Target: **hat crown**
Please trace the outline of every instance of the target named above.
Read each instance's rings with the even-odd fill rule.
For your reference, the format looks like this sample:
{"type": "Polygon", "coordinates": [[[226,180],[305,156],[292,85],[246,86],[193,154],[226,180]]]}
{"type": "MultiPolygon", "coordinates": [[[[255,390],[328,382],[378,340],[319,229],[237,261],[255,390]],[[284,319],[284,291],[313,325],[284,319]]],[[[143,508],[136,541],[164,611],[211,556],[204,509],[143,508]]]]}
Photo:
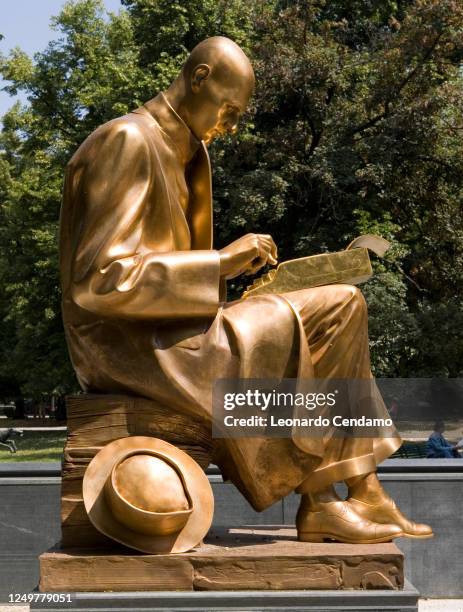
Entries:
{"type": "Polygon", "coordinates": [[[193,510],[192,502],[182,473],[175,461],[158,453],[143,449],[124,454],[114,465],[105,485],[105,495],[113,516],[122,524],[136,532],[151,535],[168,535],[180,531],[186,523],[193,510]],[[168,482],[162,481],[165,476],[168,482]]]}
{"type": "Polygon", "coordinates": [[[192,457],[179,448],[163,440],[147,436],[129,436],[108,443],[92,459],[85,472],[83,482],[83,497],[86,511],[91,522],[100,532],[116,541],[140,551],[153,554],[185,552],[198,544],[211,525],[214,505],[211,486],[205,473],[192,457]],[[167,480],[173,488],[173,493],[167,501],[152,501],[160,491],[158,485],[162,481],[162,487],[167,480]],[[143,507],[161,509],[172,507],[177,508],[185,504],[185,496],[188,502],[188,510],[152,511],[143,507]],[[149,492],[149,497],[137,496],[144,487],[149,492]],[[158,459],[162,462],[145,461],[146,457],[158,459]],[[133,484],[127,485],[127,479],[133,479],[133,484]],[[126,461],[135,457],[138,461],[126,461]]]}
{"type": "Polygon", "coordinates": [[[131,505],[148,512],[174,512],[184,510],[188,510],[190,506],[183,483],[177,471],[167,462],[162,458],[147,454],[135,454],[126,458],[115,466],[113,484],[119,495],[131,505]]]}

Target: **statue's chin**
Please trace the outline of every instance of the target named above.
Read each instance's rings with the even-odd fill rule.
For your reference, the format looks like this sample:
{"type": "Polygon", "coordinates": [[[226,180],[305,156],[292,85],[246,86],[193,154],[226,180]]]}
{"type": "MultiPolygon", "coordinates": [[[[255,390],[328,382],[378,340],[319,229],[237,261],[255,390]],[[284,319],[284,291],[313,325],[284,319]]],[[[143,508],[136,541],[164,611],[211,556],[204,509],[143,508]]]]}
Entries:
{"type": "Polygon", "coordinates": [[[212,131],[207,133],[203,139],[206,145],[208,145],[218,136],[218,132],[216,130],[212,130],[212,131]]]}
{"type": "Polygon", "coordinates": [[[206,145],[210,144],[212,141],[219,137],[223,136],[226,132],[224,130],[216,129],[218,128],[214,128],[212,129],[206,133],[203,139],[206,145]]]}

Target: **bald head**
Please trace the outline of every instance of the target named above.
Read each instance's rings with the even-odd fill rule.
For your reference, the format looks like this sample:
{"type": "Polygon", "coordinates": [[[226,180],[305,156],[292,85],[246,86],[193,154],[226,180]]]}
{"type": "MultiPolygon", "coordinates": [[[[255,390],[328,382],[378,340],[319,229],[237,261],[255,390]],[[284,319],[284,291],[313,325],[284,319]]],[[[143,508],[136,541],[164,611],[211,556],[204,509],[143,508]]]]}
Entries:
{"type": "Polygon", "coordinates": [[[214,138],[225,133],[235,131],[240,116],[245,110],[254,87],[254,73],[250,61],[238,45],[226,37],[217,36],[204,40],[195,47],[187,59],[179,76],[166,92],[168,99],[196,136],[209,142],[214,138]]]}
{"type": "Polygon", "coordinates": [[[186,78],[190,79],[198,66],[204,65],[209,67],[209,78],[222,81],[224,85],[231,82],[240,81],[240,85],[246,89],[250,88],[251,92],[254,85],[254,73],[250,61],[240,47],[231,40],[225,37],[217,36],[206,39],[199,44],[192,50],[183,67],[182,72],[186,78]]]}

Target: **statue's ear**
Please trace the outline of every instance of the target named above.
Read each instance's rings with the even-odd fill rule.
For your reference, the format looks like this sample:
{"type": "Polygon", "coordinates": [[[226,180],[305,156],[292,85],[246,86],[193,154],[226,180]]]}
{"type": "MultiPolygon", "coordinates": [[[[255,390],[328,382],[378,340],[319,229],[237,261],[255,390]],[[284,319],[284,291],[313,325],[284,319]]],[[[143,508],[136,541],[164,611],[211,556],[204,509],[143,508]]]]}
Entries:
{"type": "Polygon", "coordinates": [[[196,93],[198,92],[203,82],[209,77],[210,73],[210,67],[206,64],[200,64],[194,68],[191,78],[191,87],[193,92],[196,93]]]}

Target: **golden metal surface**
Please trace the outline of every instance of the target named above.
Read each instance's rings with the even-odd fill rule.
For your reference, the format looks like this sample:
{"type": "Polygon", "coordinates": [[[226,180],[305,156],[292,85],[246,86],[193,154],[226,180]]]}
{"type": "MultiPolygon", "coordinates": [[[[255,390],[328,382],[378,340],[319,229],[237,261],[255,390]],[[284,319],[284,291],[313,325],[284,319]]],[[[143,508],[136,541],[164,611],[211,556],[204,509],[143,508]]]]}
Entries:
{"type": "Polygon", "coordinates": [[[273,293],[279,294],[317,286],[339,283],[345,283],[355,285],[367,281],[373,273],[369,257],[368,248],[382,257],[388,249],[391,244],[381,237],[376,235],[366,234],[358,237],[351,242],[344,251],[333,253],[325,253],[286,261],[280,264],[274,269],[254,281],[243,293],[242,298],[245,299],[251,296],[273,293]]]}
{"type": "Polygon", "coordinates": [[[386,240],[378,235],[368,234],[364,234],[356,238],[347,246],[347,250],[360,247],[367,248],[377,254],[377,255],[382,257],[390,247],[390,243],[386,240]]]}
{"type": "MultiPolygon", "coordinates": [[[[224,37],[213,37],[196,46],[173,85],[139,108],[98,128],[81,145],[67,166],[60,226],[60,264],[63,295],[62,310],[69,352],[80,383],[85,391],[143,396],[210,423],[213,382],[219,378],[277,378],[293,377],[370,378],[366,308],[361,293],[351,285],[338,284],[226,302],[225,280],[244,273],[254,273],[267,264],[277,264],[277,249],[271,235],[248,234],[220,250],[213,249],[211,173],[206,145],[219,135],[234,132],[254,87],[254,76],[250,62],[238,46],[224,37]]],[[[264,509],[303,483],[308,490],[374,470],[376,465],[400,445],[400,438],[324,442],[318,438],[293,436],[293,440],[238,439],[229,444],[217,440],[216,460],[255,508],[264,509]]],[[[127,531],[119,536],[120,524],[111,517],[102,490],[117,457],[105,447],[87,469],[84,492],[90,518],[98,528],[114,539],[128,543],[127,531]]],[[[197,542],[210,518],[210,501],[199,507],[192,491],[194,517],[205,511],[203,526],[179,546],[169,537],[147,548],[177,551],[197,542]]],[[[371,397],[373,416],[388,415],[379,393],[371,397]]],[[[145,537],[130,534],[132,546],[146,551],[145,537]]],[[[181,471],[188,482],[188,471],[194,463],[181,471]]],[[[181,533],[194,521],[190,517],[181,533]]]]}
{"type": "Polygon", "coordinates": [[[367,248],[356,248],[351,250],[315,255],[286,261],[278,265],[276,269],[272,270],[255,281],[242,295],[243,299],[262,294],[273,293],[279,294],[317,286],[339,283],[346,283],[354,285],[367,281],[373,274],[367,248]]]}
{"type": "Polygon", "coordinates": [[[307,542],[322,542],[326,540],[334,540],[349,543],[358,543],[369,544],[386,542],[403,535],[399,526],[386,523],[380,524],[359,516],[347,501],[342,501],[336,494],[333,500],[317,504],[314,499],[308,499],[309,496],[303,496],[296,518],[296,523],[299,540],[307,542]]]}
{"type": "Polygon", "coordinates": [[[153,535],[166,535],[179,532],[185,525],[193,509],[191,499],[182,476],[168,460],[147,452],[141,451],[125,457],[114,465],[110,476],[105,483],[105,496],[112,513],[119,522],[137,532],[153,535]]]}
{"type": "Polygon", "coordinates": [[[127,457],[113,467],[111,478],[111,488],[122,498],[133,506],[146,511],[159,513],[166,512],[184,511],[190,509],[189,495],[180,475],[166,460],[150,454],[136,452],[138,453],[127,457]]]}
{"type": "Polygon", "coordinates": [[[154,554],[167,552],[178,553],[187,551],[199,544],[210,528],[213,516],[214,502],[211,486],[203,470],[187,453],[164,441],[152,437],[132,436],[111,442],[98,452],[87,467],[83,481],[83,497],[86,510],[93,525],[105,535],[125,545],[140,551],[154,554]],[[158,491],[165,476],[165,492],[158,491]],[[131,461],[124,467],[125,461],[141,458],[135,464],[131,461]],[[158,511],[164,507],[174,508],[170,510],[158,511]],[[145,506],[140,507],[132,502],[145,506]],[[124,468],[118,473],[120,466],[124,468]],[[185,510],[185,500],[188,506],[185,510]]]}
{"type": "Polygon", "coordinates": [[[426,539],[434,536],[432,529],[429,525],[422,523],[417,523],[406,518],[392,500],[386,500],[379,503],[371,503],[368,501],[362,501],[351,497],[348,502],[351,509],[355,511],[357,515],[370,521],[381,524],[389,523],[400,527],[402,532],[400,536],[418,539],[426,539]]]}

